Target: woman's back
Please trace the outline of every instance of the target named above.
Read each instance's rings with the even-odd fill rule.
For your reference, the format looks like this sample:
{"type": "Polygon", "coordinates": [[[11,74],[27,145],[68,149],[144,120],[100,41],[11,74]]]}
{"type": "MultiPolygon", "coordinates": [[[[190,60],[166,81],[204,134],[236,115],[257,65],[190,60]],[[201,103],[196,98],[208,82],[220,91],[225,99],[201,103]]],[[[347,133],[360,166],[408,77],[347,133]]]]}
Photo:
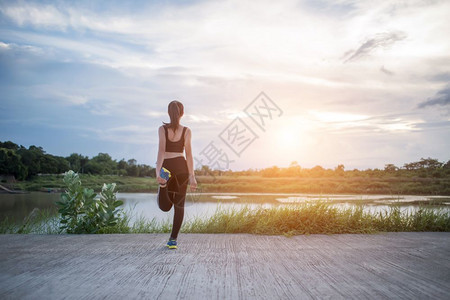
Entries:
{"type": "Polygon", "coordinates": [[[168,134],[168,138],[171,142],[175,142],[181,139],[181,138],[184,134],[187,127],[180,124],[177,129],[175,133],[172,128],[168,128],[168,125],[161,125],[167,130],[168,134]]]}
{"type": "Polygon", "coordinates": [[[178,128],[175,133],[168,125],[161,126],[164,128],[166,147],[165,145],[166,158],[173,157],[184,155],[183,153],[185,146],[186,135],[187,127],[182,125],[178,126],[178,128]]]}

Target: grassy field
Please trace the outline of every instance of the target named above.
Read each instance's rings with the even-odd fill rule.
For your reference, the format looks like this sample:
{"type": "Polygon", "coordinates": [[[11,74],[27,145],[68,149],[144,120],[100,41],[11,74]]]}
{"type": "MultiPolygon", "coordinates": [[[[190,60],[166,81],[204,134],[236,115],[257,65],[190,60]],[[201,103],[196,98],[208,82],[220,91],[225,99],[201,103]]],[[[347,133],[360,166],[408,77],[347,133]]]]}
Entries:
{"type": "MultiPolygon", "coordinates": [[[[198,218],[184,223],[181,232],[186,233],[244,233],[277,235],[322,234],[353,233],[368,233],[402,231],[450,231],[450,212],[445,209],[431,209],[427,207],[422,207],[416,211],[408,213],[402,212],[399,206],[393,206],[381,213],[368,213],[363,211],[363,206],[357,206],[350,208],[338,208],[324,202],[268,208],[253,208],[245,207],[239,210],[218,208],[214,215],[208,218],[198,218]]],[[[17,225],[14,220],[4,219],[0,225],[0,233],[22,233],[57,234],[58,220],[56,210],[44,210],[38,212],[21,225],[17,225]]],[[[104,229],[99,233],[169,233],[171,229],[170,221],[158,222],[154,219],[148,220],[141,216],[137,217],[134,223],[130,222],[133,212],[125,211],[117,225],[104,229]]]]}
{"type": "MultiPolygon", "coordinates": [[[[450,195],[450,178],[393,177],[320,177],[312,178],[300,177],[272,178],[257,176],[196,176],[202,192],[235,192],[244,193],[248,192],[267,193],[314,193],[318,194],[341,193],[363,194],[416,195],[450,195]]],[[[80,177],[84,185],[98,191],[102,184],[116,182],[119,192],[157,192],[158,187],[155,178],[147,178],[120,176],[81,175],[80,177]]],[[[17,182],[13,187],[20,190],[35,191],[62,190],[64,186],[61,175],[52,175],[48,176],[38,176],[29,181],[17,182]]]]}
{"type": "MultiPolygon", "coordinates": [[[[155,178],[131,177],[127,176],[105,175],[90,175],[80,174],[80,178],[82,181],[84,187],[91,188],[98,192],[104,183],[116,183],[118,187],[119,192],[156,192],[158,188],[158,185],[155,178]]],[[[26,181],[21,181],[14,184],[14,189],[29,191],[61,191],[65,188],[65,184],[63,182],[63,175],[49,175],[47,176],[37,176],[30,180],[26,181]]]]}

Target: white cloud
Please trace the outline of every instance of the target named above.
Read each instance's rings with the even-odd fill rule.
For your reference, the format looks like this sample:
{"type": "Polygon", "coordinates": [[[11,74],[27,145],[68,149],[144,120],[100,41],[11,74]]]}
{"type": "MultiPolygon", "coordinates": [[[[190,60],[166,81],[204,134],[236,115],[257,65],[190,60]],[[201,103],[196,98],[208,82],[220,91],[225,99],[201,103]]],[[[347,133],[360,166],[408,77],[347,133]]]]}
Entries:
{"type": "Polygon", "coordinates": [[[45,54],[45,52],[42,48],[31,45],[26,44],[22,45],[18,45],[14,43],[8,43],[0,42],[0,51],[19,52],[26,52],[33,55],[39,55],[41,56],[45,54]]]}
{"type": "Polygon", "coordinates": [[[319,121],[331,123],[336,122],[347,122],[358,121],[366,119],[370,118],[369,117],[368,115],[365,115],[346,113],[317,111],[313,110],[309,112],[309,113],[316,117],[319,121]]]}
{"type": "Polygon", "coordinates": [[[6,50],[10,48],[10,45],[6,43],[0,42],[0,49],[5,50],[6,50]]]}
{"type": "Polygon", "coordinates": [[[0,8],[0,11],[5,15],[12,19],[20,26],[29,25],[48,27],[56,27],[60,29],[64,29],[67,19],[57,8],[51,5],[39,5],[31,3],[18,3],[15,5],[7,5],[3,4],[0,8]]]}
{"type": "MultiPolygon", "coordinates": [[[[72,105],[77,105],[98,116],[114,115],[122,119],[135,118],[154,121],[167,117],[166,111],[167,103],[173,99],[181,99],[186,106],[186,121],[198,130],[206,132],[202,137],[206,140],[219,132],[230,120],[242,115],[241,109],[263,89],[278,102],[288,117],[303,117],[301,124],[307,128],[310,136],[324,134],[324,124],[333,132],[366,134],[379,133],[400,134],[427,130],[422,124],[434,120],[443,120],[433,105],[425,111],[417,111],[416,106],[446,87],[445,81],[429,80],[437,74],[445,74],[450,68],[450,41],[444,37],[450,36],[449,1],[299,1],[244,1],[233,0],[218,2],[205,1],[186,5],[160,4],[157,9],[151,4],[132,10],[113,8],[102,11],[89,9],[81,4],[69,2],[59,2],[53,5],[23,2],[1,2],[0,12],[11,24],[0,29],[0,51],[40,51],[55,61],[100,65],[121,74],[121,79],[109,83],[98,77],[92,79],[92,84],[72,87],[51,85],[55,95],[72,105]],[[399,115],[388,119],[381,117],[391,114],[399,115]],[[313,116],[304,116],[310,110],[313,116]]],[[[140,133],[140,126],[102,132],[103,137],[112,140],[143,141],[146,135],[140,133]]]]}
{"type": "Polygon", "coordinates": [[[142,114],[145,116],[153,117],[154,118],[158,118],[164,116],[168,115],[167,114],[167,113],[160,111],[148,110],[144,110],[146,111],[142,111],[142,114]]]}
{"type": "MultiPolygon", "coordinates": [[[[400,5],[387,1],[381,1],[374,5],[368,1],[359,2],[345,1],[355,7],[347,13],[344,19],[334,18],[312,12],[293,1],[271,2],[226,1],[218,3],[203,2],[176,8],[170,5],[160,8],[157,12],[148,7],[139,12],[117,14],[101,13],[67,5],[53,6],[21,3],[2,7],[2,13],[21,26],[28,25],[39,27],[53,23],[55,30],[64,30],[69,27],[82,33],[86,30],[92,31],[99,39],[88,38],[84,33],[75,40],[73,35],[51,38],[41,35],[28,34],[25,39],[81,54],[85,60],[105,64],[112,67],[127,69],[154,69],[176,66],[192,70],[191,75],[226,78],[242,78],[243,74],[251,74],[260,78],[270,77],[274,80],[289,80],[321,85],[363,84],[364,76],[346,76],[348,68],[342,66],[341,55],[353,48],[353,55],[360,56],[369,52],[364,43],[371,44],[371,51],[377,47],[384,47],[383,51],[378,51],[374,61],[364,62],[349,70],[360,73],[386,64],[387,68],[418,69],[418,63],[411,60],[411,55],[445,55],[450,50],[448,43],[442,43],[442,31],[449,24],[443,20],[442,13],[449,5],[443,2],[425,7],[420,1],[415,3],[406,2],[400,5]],[[386,48],[391,43],[393,35],[399,39],[408,37],[403,46],[386,48]],[[414,26],[419,17],[425,28],[414,26]],[[338,74],[343,75],[337,80],[329,76],[338,74]],[[427,44],[419,44],[422,37],[427,39],[427,44]],[[436,48],[435,41],[439,41],[440,46],[436,48]],[[127,41],[129,48],[122,43],[127,41]]],[[[198,81],[192,77],[185,80],[186,85],[198,85],[198,81]]],[[[381,80],[384,74],[379,74],[374,80],[381,80]]]]}

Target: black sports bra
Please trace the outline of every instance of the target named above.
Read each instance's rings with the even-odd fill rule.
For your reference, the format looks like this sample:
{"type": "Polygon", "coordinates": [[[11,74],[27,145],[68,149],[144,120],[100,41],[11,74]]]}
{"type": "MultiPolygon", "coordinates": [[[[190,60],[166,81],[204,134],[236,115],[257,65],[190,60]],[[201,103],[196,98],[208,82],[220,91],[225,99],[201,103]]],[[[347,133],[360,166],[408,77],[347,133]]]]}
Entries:
{"type": "Polygon", "coordinates": [[[168,130],[166,126],[167,125],[163,125],[165,131],[166,143],[165,151],[168,152],[174,152],[183,153],[184,149],[184,137],[187,126],[184,126],[183,131],[181,137],[178,141],[174,142],[170,141],[168,138],[168,130]]]}

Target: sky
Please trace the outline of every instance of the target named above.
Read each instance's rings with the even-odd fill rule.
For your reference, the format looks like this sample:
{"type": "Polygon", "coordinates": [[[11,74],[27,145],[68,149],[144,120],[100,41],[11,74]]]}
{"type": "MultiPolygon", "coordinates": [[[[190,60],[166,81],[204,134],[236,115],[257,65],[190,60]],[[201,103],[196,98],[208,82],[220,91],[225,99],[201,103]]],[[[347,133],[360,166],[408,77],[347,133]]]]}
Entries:
{"type": "Polygon", "coordinates": [[[267,168],[273,166],[286,167],[295,161],[305,169],[318,165],[329,168],[342,164],[348,169],[382,168],[389,163],[399,166],[428,156],[446,162],[450,157],[450,1],[349,1],[345,0],[277,1],[0,1],[0,141],[10,140],[26,147],[33,145],[41,146],[49,153],[62,156],[78,153],[92,157],[100,153],[107,153],[117,160],[124,158],[155,166],[158,146],[158,126],[168,121],[167,106],[171,100],[183,102],[185,113],[180,123],[192,129],[192,145],[196,168],[203,164],[223,169],[239,170],[267,168]]]}

